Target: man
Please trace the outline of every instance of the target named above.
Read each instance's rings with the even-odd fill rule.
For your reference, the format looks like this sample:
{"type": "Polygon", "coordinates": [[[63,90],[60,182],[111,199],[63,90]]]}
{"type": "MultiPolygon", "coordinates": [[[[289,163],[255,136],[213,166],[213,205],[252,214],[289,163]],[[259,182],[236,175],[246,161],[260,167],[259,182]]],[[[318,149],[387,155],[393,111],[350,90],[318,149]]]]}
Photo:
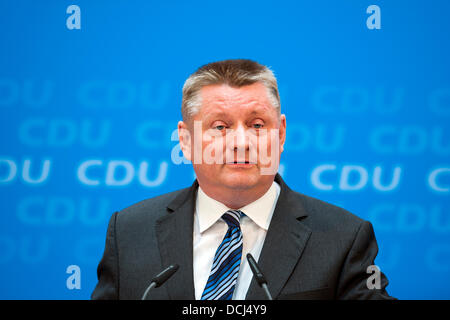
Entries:
{"type": "Polygon", "coordinates": [[[269,290],[274,299],[391,299],[385,290],[388,281],[382,272],[373,284],[369,278],[368,267],[373,265],[378,249],[371,224],[338,207],[291,190],[277,173],[278,167],[286,136],[286,117],[280,111],[280,101],[276,80],[271,70],[251,60],[226,60],[208,64],[200,68],[187,79],[183,88],[182,114],[184,119],[178,125],[180,145],[185,157],[192,162],[197,179],[191,187],[142,201],[114,214],[109,223],[104,254],[98,268],[99,281],[92,295],[92,299],[140,299],[153,277],[169,265],[177,264],[181,267],[165,284],[149,292],[148,299],[266,299],[265,293],[253,278],[246,256],[249,252],[257,261],[268,282],[269,290]]]}

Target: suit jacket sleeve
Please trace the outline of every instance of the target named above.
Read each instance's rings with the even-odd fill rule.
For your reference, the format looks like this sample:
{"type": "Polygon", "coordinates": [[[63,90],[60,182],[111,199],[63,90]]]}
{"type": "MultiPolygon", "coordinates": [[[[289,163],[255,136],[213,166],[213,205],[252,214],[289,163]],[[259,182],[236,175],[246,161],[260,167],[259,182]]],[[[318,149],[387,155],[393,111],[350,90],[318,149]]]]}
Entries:
{"type": "Polygon", "coordinates": [[[118,257],[117,242],[115,234],[116,228],[117,212],[111,216],[108,226],[105,247],[103,256],[97,269],[98,282],[90,298],[94,300],[113,299],[119,299],[119,278],[118,257]]]}
{"type": "Polygon", "coordinates": [[[367,283],[369,278],[374,273],[366,271],[369,265],[374,265],[375,258],[378,252],[378,247],[371,222],[363,221],[354,239],[353,244],[345,260],[338,286],[337,295],[337,299],[350,299],[354,300],[359,299],[396,299],[389,296],[385,289],[388,284],[388,280],[384,274],[380,271],[380,284],[379,289],[375,288],[369,290],[367,283]]]}

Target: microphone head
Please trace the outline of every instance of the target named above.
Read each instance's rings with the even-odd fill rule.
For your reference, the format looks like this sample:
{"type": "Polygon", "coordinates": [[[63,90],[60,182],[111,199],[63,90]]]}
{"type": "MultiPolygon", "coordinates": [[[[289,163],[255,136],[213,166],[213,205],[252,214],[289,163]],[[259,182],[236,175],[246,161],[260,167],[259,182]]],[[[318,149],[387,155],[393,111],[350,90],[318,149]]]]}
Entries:
{"type": "Polygon", "coordinates": [[[259,268],[258,264],[250,253],[247,254],[247,259],[249,263],[249,265],[256,280],[261,287],[263,284],[267,284],[267,281],[259,268]]]}
{"type": "Polygon", "coordinates": [[[178,270],[179,266],[178,264],[174,264],[172,265],[171,265],[153,278],[152,281],[152,282],[156,283],[155,287],[159,287],[160,286],[166,281],[178,270]]]}

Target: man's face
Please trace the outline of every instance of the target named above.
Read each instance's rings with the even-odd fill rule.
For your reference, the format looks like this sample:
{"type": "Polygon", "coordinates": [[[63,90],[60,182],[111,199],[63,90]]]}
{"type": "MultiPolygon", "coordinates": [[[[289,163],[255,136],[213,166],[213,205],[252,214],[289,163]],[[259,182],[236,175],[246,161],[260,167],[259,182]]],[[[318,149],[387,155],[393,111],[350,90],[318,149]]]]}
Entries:
{"type": "Polygon", "coordinates": [[[200,185],[205,192],[221,192],[227,189],[240,190],[256,188],[267,188],[271,185],[278,168],[281,153],[284,146],[286,123],[284,114],[280,116],[268,98],[268,91],[262,83],[258,83],[237,88],[222,84],[205,86],[200,91],[202,104],[198,113],[187,123],[179,122],[180,142],[185,157],[192,162],[200,185]],[[189,137],[181,132],[188,129],[189,137]]]}

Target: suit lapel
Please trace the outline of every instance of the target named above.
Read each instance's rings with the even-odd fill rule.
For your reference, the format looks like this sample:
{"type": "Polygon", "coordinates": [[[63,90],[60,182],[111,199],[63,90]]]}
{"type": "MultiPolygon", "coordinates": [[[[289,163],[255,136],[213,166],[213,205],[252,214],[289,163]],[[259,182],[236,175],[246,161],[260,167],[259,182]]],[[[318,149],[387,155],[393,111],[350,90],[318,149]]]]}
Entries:
{"type": "Polygon", "coordinates": [[[179,269],[174,275],[172,279],[169,279],[165,285],[167,289],[170,299],[179,300],[195,300],[193,276],[193,219],[195,207],[195,197],[198,184],[195,182],[192,187],[185,190],[172,201],[167,207],[169,212],[157,221],[156,226],[156,234],[160,251],[162,263],[162,267],[165,268],[172,264],[179,264],[179,269]]]}
{"type": "MultiPolygon", "coordinates": [[[[262,272],[265,276],[268,282],[269,291],[274,299],[278,296],[281,290],[291,274],[301,255],[311,234],[311,230],[303,224],[300,220],[308,215],[302,205],[278,174],[274,180],[280,185],[281,190],[274,213],[273,215],[258,263],[262,272]]],[[[250,300],[266,299],[263,291],[253,278],[245,299],[250,300]]]]}

